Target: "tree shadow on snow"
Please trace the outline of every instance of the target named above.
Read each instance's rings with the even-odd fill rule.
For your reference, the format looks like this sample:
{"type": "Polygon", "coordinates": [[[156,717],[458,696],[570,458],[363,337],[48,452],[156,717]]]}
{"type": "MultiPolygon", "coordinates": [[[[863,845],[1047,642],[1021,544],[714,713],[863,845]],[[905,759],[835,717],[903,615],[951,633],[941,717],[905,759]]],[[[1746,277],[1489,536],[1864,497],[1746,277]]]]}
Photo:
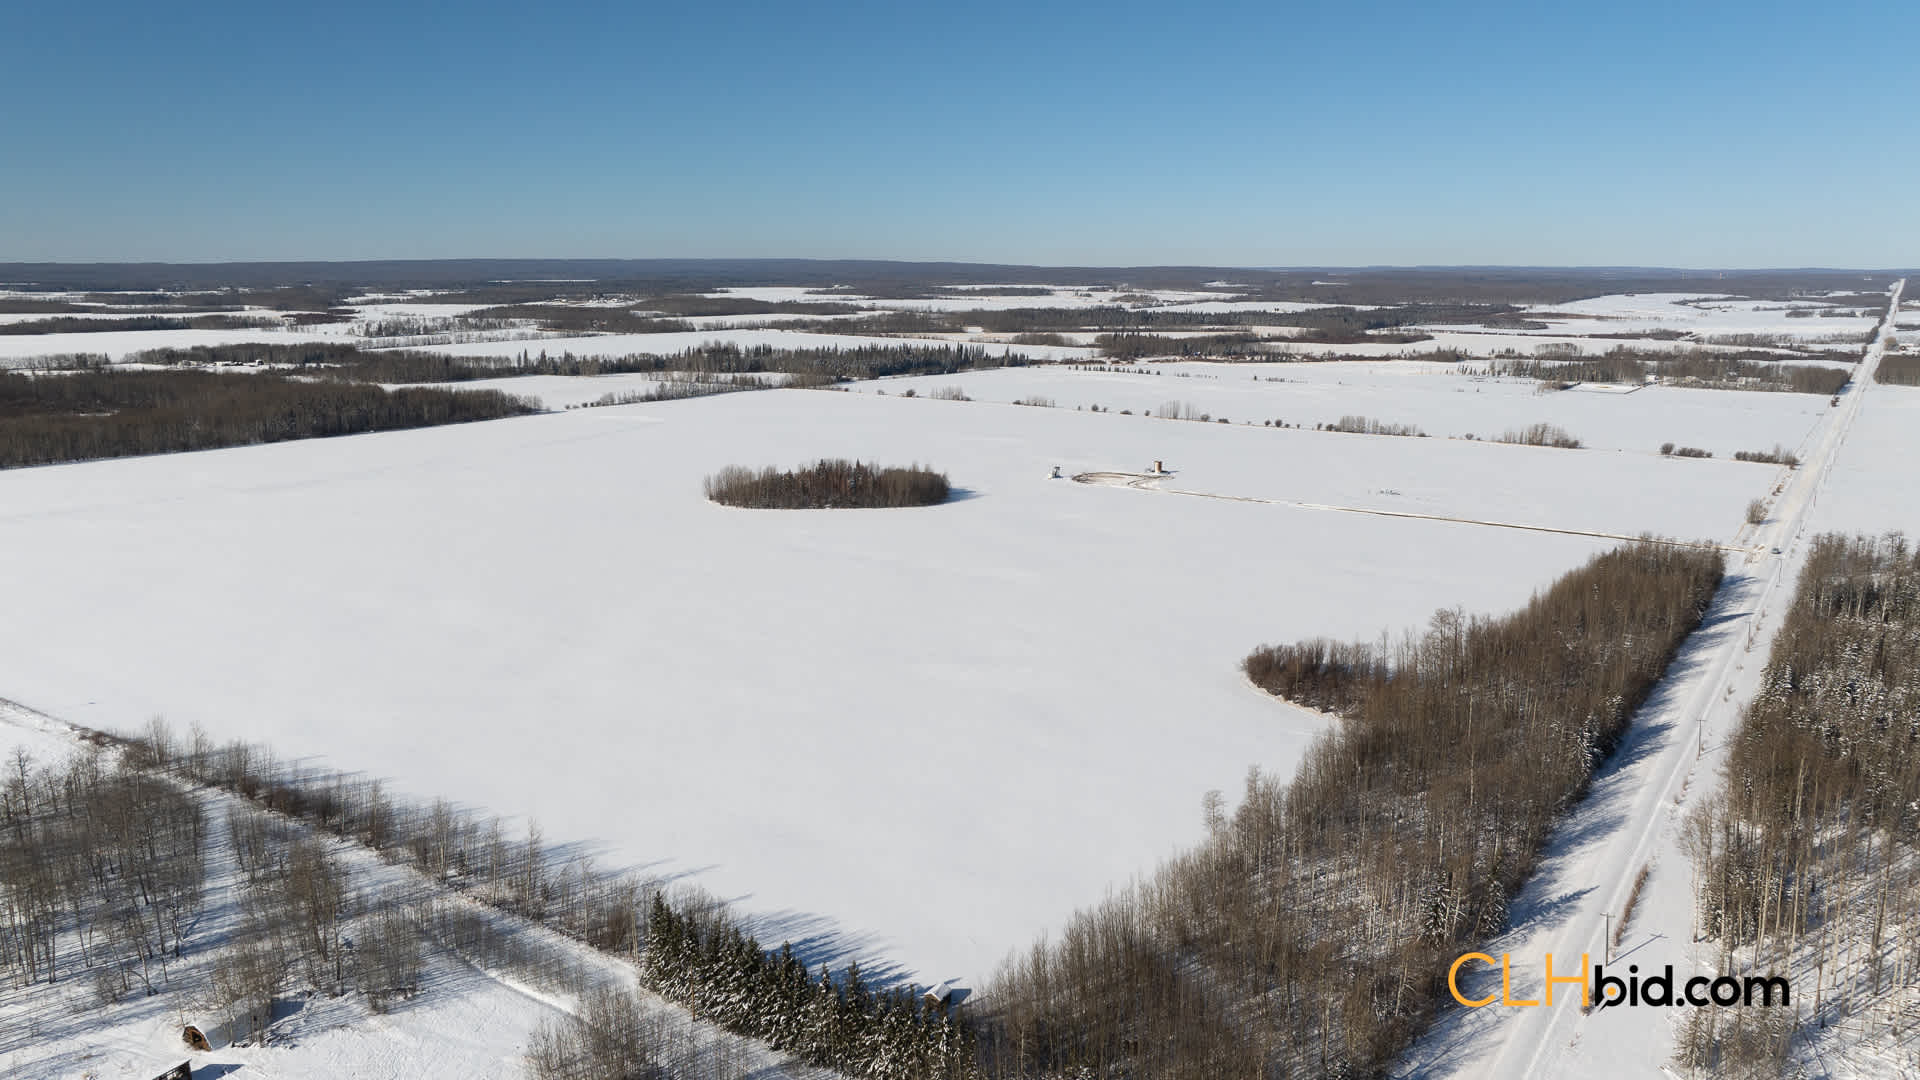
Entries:
{"type": "Polygon", "coordinates": [[[814,973],[824,964],[838,977],[849,962],[860,961],[862,981],[873,989],[892,989],[907,986],[907,970],[896,963],[876,957],[874,951],[881,941],[875,934],[847,930],[829,916],[788,910],[743,917],[743,927],[771,952],[777,952],[782,944],[790,944],[795,957],[814,973]]]}

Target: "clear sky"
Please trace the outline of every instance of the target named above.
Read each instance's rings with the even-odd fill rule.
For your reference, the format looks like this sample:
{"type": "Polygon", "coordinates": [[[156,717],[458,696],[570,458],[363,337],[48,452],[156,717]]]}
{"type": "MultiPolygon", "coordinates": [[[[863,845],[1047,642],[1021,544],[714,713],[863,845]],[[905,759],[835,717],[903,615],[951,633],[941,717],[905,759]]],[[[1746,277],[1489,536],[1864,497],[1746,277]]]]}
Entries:
{"type": "Polygon", "coordinates": [[[723,256],[858,257],[1104,265],[1166,263],[1241,265],[1486,264],[1899,267],[1920,264],[1920,4],[1640,3],[1141,3],[474,3],[13,3],[0,12],[0,261],[723,256]]]}

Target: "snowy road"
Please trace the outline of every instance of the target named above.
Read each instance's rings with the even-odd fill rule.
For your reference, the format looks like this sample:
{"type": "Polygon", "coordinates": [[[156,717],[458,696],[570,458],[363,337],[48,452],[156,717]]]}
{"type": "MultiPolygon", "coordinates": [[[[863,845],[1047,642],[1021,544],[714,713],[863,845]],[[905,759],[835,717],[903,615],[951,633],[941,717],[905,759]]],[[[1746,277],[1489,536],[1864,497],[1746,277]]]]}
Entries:
{"type": "MultiPolygon", "coordinates": [[[[1701,627],[1686,641],[1664,680],[1638,713],[1622,746],[1596,775],[1589,794],[1557,828],[1539,868],[1512,906],[1512,928],[1485,951],[1511,954],[1512,998],[1543,1001],[1544,958],[1551,954],[1556,975],[1581,971],[1583,957],[1604,965],[1610,921],[1621,917],[1642,867],[1656,871],[1614,960],[1649,975],[1670,963],[1678,974],[1693,969],[1690,873],[1669,826],[1684,812],[1691,781],[1711,790],[1714,774],[1696,775],[1703,751],[1730,731],[1763,665],[1767,644],[1789,602],[1804,552],[1803,535],[1842,445],[1870,389],[1894,322],[1891,313],[1826,422],[1811,437],[1801,466],[1771,503],[1766,521],[1752,530],[1750,552],[1730,561],[1726,583],[1701,627]]],[[[1659,1074],[1671,1056],[1677,1011],[1653,1008],[1580,1010],[1578,986],[1562,986],[1553,1006],[1448,1008],[1407,1059],[1401,1075],[1512,1078],[1659,1074]]],[[[1499,974],[1472,962],[1462,973],[1462,991],[1475,999],[1499,989],[1499,974]]],[[[1889,312],[1897,312],[1904,280],[1892,289],[1889,312]]]]}

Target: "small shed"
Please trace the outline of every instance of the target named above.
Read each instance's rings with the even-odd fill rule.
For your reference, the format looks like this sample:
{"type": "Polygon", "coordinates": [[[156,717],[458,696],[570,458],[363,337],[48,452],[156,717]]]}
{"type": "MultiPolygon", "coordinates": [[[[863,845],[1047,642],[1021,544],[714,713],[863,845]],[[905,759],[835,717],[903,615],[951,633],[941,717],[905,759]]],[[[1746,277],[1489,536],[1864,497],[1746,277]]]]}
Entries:
{"type": "Polygon", "coordinates": [[[209,1051],[213,1049],[209,1039],[199,1026],[193,1025],[184,1026],[182,1037],[184,1042],[190,1049],[198,1051],[209,1051]]]}
{"type": "Polygon", "coordinates": [[[957,985],[952,979],[928,988],[922,996],[924,1003],[930,1008],[943,1011],[964,1001],[971,993],[970,989],[957,985]]]}
{"type": "Polygon", "coordinates": [[[191,1080],[192,1074],[190,1062],[183,1062],[173,1068],[159,1075],[155,1080],[191,1080]]]}

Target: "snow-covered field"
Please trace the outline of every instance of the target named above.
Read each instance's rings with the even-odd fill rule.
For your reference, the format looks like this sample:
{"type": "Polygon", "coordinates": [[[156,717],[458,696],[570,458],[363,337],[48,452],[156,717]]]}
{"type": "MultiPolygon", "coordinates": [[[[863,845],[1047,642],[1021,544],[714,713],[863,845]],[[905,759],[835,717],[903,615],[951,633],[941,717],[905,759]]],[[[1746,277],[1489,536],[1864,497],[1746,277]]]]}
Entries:
{"type": "Polygon", "coordinates": [[[820,391],[772,391],[674,403],[574,411],[479,425],[0,473],[0,586],[15,617],[0,622],[0,683],[20,702],[87,725],[134,729],[154,715],[395,779],[403,789],[539,818],[548,835],[599,845],[607,861],[687,874],[761,918],[763,938],[800,938],[923,980],[983,977],[1008,951],[1199,836],[1203,792],[1235,788],[1248,765],[1287,772],[1321,722],[1248,689],[1235,664],[1259,642],[1415,627],[1440,606],[1502,611],[1609,541],[1595,538],[1073,484],[1048,471],[1137,470],[1165,458],[1178,490],[1340,506],[1376,506],[1561,528],[1732,538],[1745,500],[1771,482],[1771,468],[1634,455],[1288,431],[820,391]],[[828,454],[932,463],[950,472],[962,498],[933,510],[761,513],[721,509],[700,498],[699,478],[726,464],[785,464],[828,454]]]}
{"type": "Polygon", "coordinates": [[[1235,423],[1280,420],[1310,429],[1354,414],[1396,424],[1414,424],[1433,437],[1490,437],[1543,421],[1563,427],[1591,447],[1655,454],[1664,441],[1705,448],[1726,459],[1739,451],[1798,446],[1829,406],[1824,396],[1792,393],[1743,393],[1658,386],[1643,387],[1581,386],[1566,392],[1538,393],[1532,379],[1489,378],[1451,364],[1399,362],[1244,363],[1165,362],[1121,372],[1045,366],[883,380],[854,386],[857,392],[899,394],[910,388],[922,396],[953,385],[980,402],[1009,402],[1041,396],[1066,409],[1096,406],[1143,415],[1171,403],[1235,423]]]}
{"type": "Polygon", "coordinates": [[[16,335],[0,335],[0,367],[16,366],[33,357],[66,354],[105,354],[113,361],[120,361],[137,352],[162,348],[181,348],[259,342],[282,344],[336,337],[320,328],[283,329],[279,328],[224,330],[197,330],[193,329],[16,335]]]}
{"type": "Polygon", "coordinates": [[[1920,450],[1920,388],[1877,384],[1863,403],[1845,453],[1840,456],[1813,512],[1817,530],[1879,534],[1898,530],[1913,540],[1920,540],[1920,483],[1915,482],[1914,463],[1920,450]]]}
{"type": "Polygon", "coordinates": [[[1565,304],[1531,308],[1525,317],[1554,324],[1550,332],[1609,333],[1641,333],[1660,330],[1679,330],[1704,336],[1754,334],[1814,340],[1848,334],[1853,342],[1862,342],[1880,313],[1878,309],[1845,308],[1846,314],[1822,314],[1836,309],[1830,304],[1808,301],[1788,303],[1698,294],[1630,294],[1597,297],[1565,304]],[[1813,312],[1799,317],[1789,314],[1795,310],[1813,312]]]}
{"type": "MultiPolygon", "coordinates": [[[[769,944],[787,938],[884,976],[979,984],[1002,958],[1200,836],[1205,792],[1237,789],[1248,766],[1287,775],[1324,721],[1250,689],[1236,663],[1260,642],[1413,631],[1441,606],[1501,613],[1593,552],[1641,531],[1727,544],[1761,605],[1777,521],[1746,527],[1746,503],[1783,485],[1816,529],[1920,531],[1920,486],[1909,482],[1920,390],[1874,385],[1823,484],[1779,467],[1730,461],[1737,450],[1832,451],[1839,414],[1823,396],[1598,385],[1540,394],[1533,383],[1424,362],[1156,363],[1135,371],[1080,370],[1093,348],[983,345],[1064,363],[632,406],[568,409],[656,384],[648,375],[501,378],[453,385],[533,396],[555,413],[483,424],[0,473],[0,695],[74,722],[130,732],[155,716],[392,781],[401,791],[524,818],[610,864],[692,881],[735,902],[769,944]],[[700,479],[725,465],[791,465],[826,455],[937,466],[959,494],[940,508],[889,511],[757,512],[722,509],[701,498],[700,479]],[[1574,451],[1480,441],[1545,421],[1585,442],[1574,451]],[[1314,432],[1353,415],[1423,428],[1426,439],[1314,432]],[[1662,458],[1663,442],[1713,450],[1714,460],[1662,458]],[[1049,478],[1106,472],[1108,485],[1049,478]],[[1209,423],[1153,417],[1167,406],[1209,423]],[[1135,484],[1156,460],[1172,472],[1135,484]]],[[[1711,336],[1863,334],[1872,317],[1788,318],[1783,304],[1652,295],[1601,298],[1537,311],[1550,332],[1445,329],[1418,345],[1297,345],[1308,353],[1521,352],[1542,346],[1688,348],[1711,336]],[[1589,337],[1657,329],[1695,334],[1682,342],[1589,337]]],[[[334,1075],[403,1071],[424,1054],[444,1076],[506,1073],[541,1005],[495,979],[452,966],[434,975],[451,993],[398,1022],[315,1013],[298,1035],[334,1075]]],[[[753,314],[703,317],[694,333],[557,336],[430,346],[458,356],[669,354],[712,342],[803,348],[979,341],[984,335],[896,337],[769,330],[753,314]]],[[[168,345],[351,339],[369,320],[458,316],[472,306],[399,295],[363,298],[359,322],[290,329],[0,336],[0,366],[47,352],[129,353],[168,345]]],[[[795,288],[725,290],[734,299],[856,302],[873,308],[946,310],[1138,303],[1226,313],[1316,306],[1060,286],[1047,295],[888,300],[795,288]]],[[[108,1036],[47,1022],[27,1038],[58,1049],[59,1069],[133,1075],[180,1021],[132,1007],[108,1036]]],[[[1713,640],[1670,703],[1751,686],[1761,653],[1721,661],[1713,640]]],[[[1680,926],[1686,883],[1663,835],[1644,926],[1680,926]]],[[[1595,813],[1641,812],[1633,764],[1599,779],[1595,813]]],[[[1482,1058],[1429,1042],[1415,1066],[1474,1072],[1482,1058]]],[[[33,1075],[57,1059],[4,1042],[0,1071],[33,1075]]],[[[1547,865],[1569,875],[1594,869],[1575,848],[1547,865]]],[[[314,1076],[260,1059],[232,1061],[262,1075],[314,1076]]],[[[1666,1044],[1642,1031],[1633,1054],[1657,1063],[1666,1044]]],[[[1518,933],[1561,943],[1522,906],[1518,933]]],[[[1558,1060],[1597,1066],[1612,1059],[1583,1051],[1558,1060]]],[[[1687,956],[1679,941],[1644,954],[1687,956]]]]}

